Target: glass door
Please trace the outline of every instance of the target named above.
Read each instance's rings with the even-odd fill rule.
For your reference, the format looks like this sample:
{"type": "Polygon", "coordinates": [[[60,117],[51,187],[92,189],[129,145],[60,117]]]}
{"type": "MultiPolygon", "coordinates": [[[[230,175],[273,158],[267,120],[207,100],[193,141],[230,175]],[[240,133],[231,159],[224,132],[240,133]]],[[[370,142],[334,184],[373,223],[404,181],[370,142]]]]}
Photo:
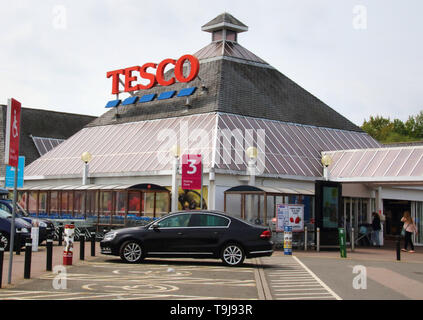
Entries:
{"type": "Polygon", "coordinates": [[[418,232],[417,235],[414,235],[413,243],[420,245],[423,245],[423,234],[422,236],[423,230],[423,202],[412,202],[411,207],[412,213],[412,217],[417,227],[418,232]]]}

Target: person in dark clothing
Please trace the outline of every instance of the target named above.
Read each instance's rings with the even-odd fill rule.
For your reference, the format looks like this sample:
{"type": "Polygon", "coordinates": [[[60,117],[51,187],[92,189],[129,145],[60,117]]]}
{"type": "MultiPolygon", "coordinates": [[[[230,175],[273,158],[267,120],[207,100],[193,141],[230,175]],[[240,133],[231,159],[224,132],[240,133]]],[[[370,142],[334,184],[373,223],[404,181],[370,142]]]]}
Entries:
{"type": "Polygon", "coordinates": [[[380,246],[380,240],[379,242],[380,237],[379,233],[381,229],[380,217],[379,217],[378,213],[374,212],[372,214],[373,218],[372,223],[372,241],[374,246],[380,246]]]}

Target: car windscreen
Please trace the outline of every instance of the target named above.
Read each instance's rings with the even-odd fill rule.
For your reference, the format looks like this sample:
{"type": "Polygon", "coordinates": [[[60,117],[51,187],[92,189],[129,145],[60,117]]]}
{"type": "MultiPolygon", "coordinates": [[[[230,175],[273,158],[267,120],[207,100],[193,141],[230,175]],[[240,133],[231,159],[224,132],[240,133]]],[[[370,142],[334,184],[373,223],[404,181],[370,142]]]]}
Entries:
{"type": "Polygon", "coordinates": [[[11,218],[12,216],[10,213],[4,210],[0,209],[0,218],[11,218]]]}

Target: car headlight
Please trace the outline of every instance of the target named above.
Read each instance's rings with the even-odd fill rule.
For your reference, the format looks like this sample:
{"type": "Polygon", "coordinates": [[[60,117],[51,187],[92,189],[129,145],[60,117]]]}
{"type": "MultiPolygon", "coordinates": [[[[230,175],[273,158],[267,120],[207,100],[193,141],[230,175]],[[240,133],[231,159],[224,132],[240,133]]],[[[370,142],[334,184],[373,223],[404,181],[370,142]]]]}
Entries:
{"type": "Polygon", "coordinates": [[[22,233],[29,233],[29,230],[26,228],[21,228],[20,231],[22,233]]]}
{"type": "Polygon", "coordinates": [[[118,232],[111,232],[107,233],[104,237],[104,240],[112,240],[116,237],[117,233],[118,232]]]}

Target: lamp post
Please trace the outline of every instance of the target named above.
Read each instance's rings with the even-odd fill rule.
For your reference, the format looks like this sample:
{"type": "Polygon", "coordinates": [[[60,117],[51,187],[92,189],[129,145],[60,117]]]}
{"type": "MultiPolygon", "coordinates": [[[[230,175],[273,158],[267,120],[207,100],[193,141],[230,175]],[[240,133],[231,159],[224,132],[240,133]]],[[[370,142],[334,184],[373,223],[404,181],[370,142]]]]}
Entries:
{"type": "Polygon", "coordinates": [[[91,160],[92,159],[92,155],[88,152],[84,152],[83,154],[82,152],[81,158],[84,163],[83,174],[82,179],[82,183],[83,185],[87,185],[88,183],[89,164],[88,164],[91,160]]]}
{"type": "Polygon", "coordinates": [[[170,151],[173,156],[173,160],[172,179],[172,192],[171,207],[171,211],[173,212],[178,210],[178,188],[177,177],[179,166],[180,149],[179,145],[174,145],[170,150],[170,151]]]}
{"type": "Polygon", "coordinates": [[[333,160],[332,159],[329,155],[325,154],[324,154],[321,159],[321,163],[322,163],[324,167],[323,168],[323,176],[327,182],[329,180],[329,176],[328,167],[332,164],[333,160]]]}
{"type": "Polygon", "coordinates": [[[255,184],[256,166],[256,162],[258,153],[257,148],[251,146],[245,150],[248,157],[248,172],[250,176],[249,185],[254,186],[255,184]]]}

